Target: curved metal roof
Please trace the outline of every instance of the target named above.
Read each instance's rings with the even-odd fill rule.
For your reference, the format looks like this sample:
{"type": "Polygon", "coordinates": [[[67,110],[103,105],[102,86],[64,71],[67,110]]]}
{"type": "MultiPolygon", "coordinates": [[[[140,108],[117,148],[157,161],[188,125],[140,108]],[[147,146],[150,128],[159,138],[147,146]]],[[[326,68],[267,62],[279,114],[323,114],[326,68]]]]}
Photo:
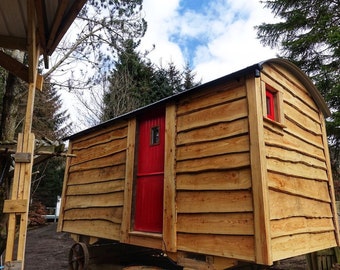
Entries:
{"type": "Polygon", "coordinates": [[[247,67],[238,71],[208,82],[188,90],[171,96],[163,99],[159,101],[138,109],[122,115],[80,132],[65,138],[64,140],[72,139],[89,133],[95,130],[105,127],[109,125],[114,121],[121,119],[125,119],[142,113],[155,107],[160,106],[164,104],[169,101],[182,97],[189,95],[194,92],[201,89],[210,87],[226,82],[230,81],[234,79],[238,79],[242,76],[249,74],[253,74],[255,77],[259,77],[262,69],[265,64],[276,64],[281,66],[286,69],[299,79],[300,82],[304,85],[319,108],[322,113],[326,116],[330,116],[330,112],[327,105],[324,100],[320,93],[315,86],[309,77],[300,69],[296,65],[289,61],[284,59],[278,58],[273,58],[247,67]]]}
{"type": "Polygon", "coordinates": [[[289,61],[281,58],[274,58],[265,61],[259,64],[262,66],[266,63],[269,63],[278,64],[290,71],[293,75],[295,75],[306,88],[319,108],[323,114],[327,117],[331,115],[331,113],[324,99],[319,91],[309,77],[299,68],[296,65],[289,61]]]}

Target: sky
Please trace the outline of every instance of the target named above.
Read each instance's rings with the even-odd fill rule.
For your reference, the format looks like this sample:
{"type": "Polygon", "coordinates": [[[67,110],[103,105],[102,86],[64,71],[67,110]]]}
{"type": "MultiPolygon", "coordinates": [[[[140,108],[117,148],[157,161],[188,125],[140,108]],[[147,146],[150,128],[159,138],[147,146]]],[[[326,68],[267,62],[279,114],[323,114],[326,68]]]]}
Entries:
{"type": "MultiPolygon", "coordinates": [[[[271,12],[263,7],[259,0],[143,0],[143,6],[142,15],[148,23],[148,28],[139,48],[142,52],[146,50],[151,51],[148,56],[152,62],[160,66],[172,62],[180,69],[188,63],[196,76],[195,80],[204,83],[223,76],[265,60],[275,57],[276,51],[264,46],[256,38],[256,31],[254,27],[264,22],[268,23],[274,21],[274,17],[271,12]]],[[[75,130],[79,131],[89,126],[78,113],[83,110],[71,93],[64,92],[63,96],[64,104],[70,114],[75,130]]]]}
{"type": "Polygon", "coordinates": [[[277,53],[268,47],[264,47],[256,38],[256,31],[253,27],[262,23],[274,21],[274,17],[269,9],[265,9],[259,0],[147,0],[143,1],[143,14],[149,26],[141,44],[141,50],[150,50],[154,44],[156,48],[150,52],[149,57],[155,64],[164,65],[169,62],[174,62],[177,67],[183,67],[188,62],[198,78],[205,82],[215,79],[264,60],[275,57],[277,53]]]}

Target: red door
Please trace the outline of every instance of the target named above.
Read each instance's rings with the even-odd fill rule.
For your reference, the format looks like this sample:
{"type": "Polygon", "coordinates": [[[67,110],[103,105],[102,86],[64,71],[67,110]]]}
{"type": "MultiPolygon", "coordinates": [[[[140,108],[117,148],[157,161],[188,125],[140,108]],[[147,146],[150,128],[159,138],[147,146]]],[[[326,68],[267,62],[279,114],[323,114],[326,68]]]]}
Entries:
{"type": "Polygon", "coordinates": [[[134,225],[134,229],[138,231],[161,233],[162,231],[163,219],[163,200],[164,164],[165,113],[164,109],[145,116],[139,120],[138,154],[138,160],[136,184],[136,192],[134,225]]]}

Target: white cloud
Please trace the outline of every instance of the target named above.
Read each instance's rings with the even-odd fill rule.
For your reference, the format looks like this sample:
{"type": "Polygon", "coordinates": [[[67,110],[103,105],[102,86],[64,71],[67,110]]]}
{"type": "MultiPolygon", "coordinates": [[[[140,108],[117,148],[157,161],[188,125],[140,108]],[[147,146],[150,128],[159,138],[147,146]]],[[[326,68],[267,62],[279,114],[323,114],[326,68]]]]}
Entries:
{"type": "MultiPolygon", "coordinates": [[[[268,48],[264,48],[256,38],[256,32],[253,27],[265,21],[271,21],[273,17],[269,10],[265,10],[257,0],[149,0],[143,0],[143,12],[148,24],[148,29],[141,43],[141,50],[151,50],[149,57],[156,65],[165,65],[169,62],[175,63],[179,68],[184,66],[188,59],[197,75],[197,79],[205,82],[228,74],[255,63],[275,56],[275,52],[268,48]],[[191,8],[186,8],[187,3],[191,3],[191,8]],[[154,44],[156,48],[152,50],[154,44]]],[[[79,130],[86,126],[77,119],[82,119],[77,110],[78,101],[69,92],[63,94],[65,104],[72,116],[73,121],[80,125],[79,130]]],[[[80,71],[78,66],[76,70],[80,71]]]]}
{"type": "Polygon", "coordinates": [[[198,77],[206,81],[222,76],[252,64],[275,56],[275,52],[268,48],[264,48],[256,38],[256,32],[254,26],[273,19],[273,15],[260,4],[258,0],[217,0],[202,2],[205,6],[199,10],[185,9],[186,0],[161,1],[157,0],[144,0],[145,18],[149,25],[146,35],[143,39],[142,44],[143,48],[151,48],[152,43],[156,45],[155,50],[149,55],[153,62],[157,63],[161,60],[163,64],[172,61],[180,67],[188,60],[190,61],[198,77]],[[190,54],[191,59],[184,58],[190,54]]]}
{"type": "Polygon", "coordinates": [[[143,5],[144,15],[146,20],[148,24],[148,28],[141,45],[142,50],[152,50],[149,56],[153,62],[157,64],[170,62],[172,61],[177,64],[182,63],[183,59],[183,55],[179,46],[175,43],[170,40],[170,34],[172,27],[173,22],[172,21],[177,15],[176,11],[179,5],[179,0],[156,1],[154,0],[144,0],[143,5]],[[155,44],[156,47],[153,51],[152,49],[155,44]]]}

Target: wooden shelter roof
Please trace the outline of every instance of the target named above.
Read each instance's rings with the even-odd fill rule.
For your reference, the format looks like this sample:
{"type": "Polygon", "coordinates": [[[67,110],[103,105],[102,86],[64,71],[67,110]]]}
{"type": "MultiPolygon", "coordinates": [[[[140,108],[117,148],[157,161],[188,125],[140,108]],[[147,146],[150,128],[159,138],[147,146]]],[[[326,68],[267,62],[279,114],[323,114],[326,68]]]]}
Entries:
{"type": "Polygon", "coordinates": [[[29,83],[36,81],[36,87],[41,90],[43,78],[38,74],[36,80],[34,73],[38,64],[38,59],[40,55],[44,56],[45,67],[48,68],[48,56],[52,55],[55,49],[86,2],[86,0],[0,0],[0,48],[24,51],[28,53],[28,66],[21,63],[7,54],[2,50],[0,50],[0,66],[1,66],[16,76],[29,83]]]}
{"type": "MultiPolygon", "coordinates": [[[[36,19],[36,29],[39,43],[41,47],[41,53],[45,55],[51,55],[62,38],[84,5],[87,0],[34,0],[34,11],[33,12],[36,19]]],[[[29,43],[28,40],[29,19],[28,3],[33,0],[0,0],[0,47],[10,49],[16,49],[27,52],[29,43]]]]}

